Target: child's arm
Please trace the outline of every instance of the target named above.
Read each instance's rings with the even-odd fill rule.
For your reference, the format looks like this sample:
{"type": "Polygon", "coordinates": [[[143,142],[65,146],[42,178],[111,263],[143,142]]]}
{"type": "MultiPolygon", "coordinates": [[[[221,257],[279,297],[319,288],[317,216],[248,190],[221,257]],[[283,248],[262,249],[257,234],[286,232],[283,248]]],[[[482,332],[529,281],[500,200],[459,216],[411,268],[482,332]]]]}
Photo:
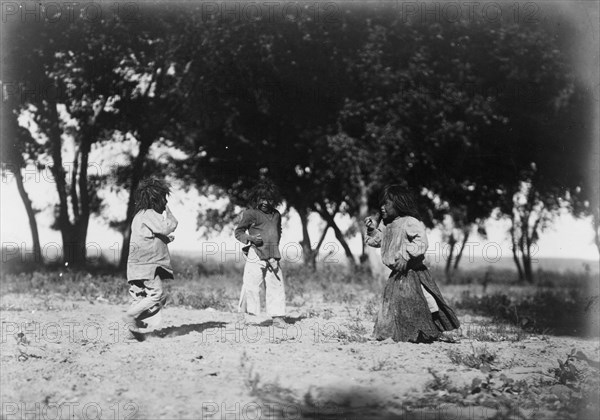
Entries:
{"type": "Polygon", "coordinates": [[[282,224],[281,215],[279,215],[278,222],[278,231],[279,235],[278,240],[278,246],[282,236],[282,224]]]}
{"type": "Polygon", "coordinates": [[[407,241],[403,251],[404,257],[408,260],[418,258],[423,258],[428,248],[428,242],[424,225],[416,219],[410,218],[406,224],[405,230],[407,241]]]}
{"type": "Polygon", "coordinates": [[[416,219],[409,217],[403,230],[403,236],[398,238],[400,245],[398,250],[395,254],[394,263],[394,270],[402,272],[406,271],[409,261],[414,260],[423,260],[428,247],[428,243],[424,225],[416,219]]]}
{"type": "Polygon", "coordinates": [[[382,233],[379,229],[375,227],[375,222],[371,218],[367,217],[365,220],[365,224],[367,228],[365,240],[365,244],[369,246],[378,248],[381,247],[382,233]]]}
{"type": "Polygon", "coordinates": [[[142,223],[148,227],[148,228],[154,235],[166,237],[170,234],[177,228],[178,222],[171,212],[167,206],[166,211],[166,218],[163,219],[162,215],[153,210],[147,210],[144,214],[144,218],[142,223]]]}
{"type": "Polygon", "coordinates": [[[237,240],[245,244],[250,243],[255,244],[259,246],[262,245],[262,240],[260,234],[254,236],[246,233],[251,226],[254,222],[254,218],[250,211],[244,211],[240,222],[234,231],[234,235],[237,240]]]}

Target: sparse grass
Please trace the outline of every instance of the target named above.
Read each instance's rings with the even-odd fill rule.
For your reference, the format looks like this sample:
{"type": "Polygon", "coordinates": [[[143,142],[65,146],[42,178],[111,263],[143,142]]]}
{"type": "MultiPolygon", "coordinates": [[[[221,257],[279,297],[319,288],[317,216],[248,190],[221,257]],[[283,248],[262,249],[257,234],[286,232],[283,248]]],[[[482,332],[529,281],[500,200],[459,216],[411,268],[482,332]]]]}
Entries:
{"type": "MultiPolygon", "coordinates": [[[[452,285],[443,285],[438,270],[432,270],[442,289],[443,294],[457,312],[491,317],[493,321],[491,328],[462,326],[467,336],[484,342],[519,341],[531,333],[600,336],[598,329],[591,331],[585,329],[588,320],[599,313],[600,300],[590,285],[593,275],[588,272],[578,274],[570,272],[562,274],[538,271],[542,286],[515,284],[513,273],[497,270],[487,279],[491,282],[486,293],[482,293],[483,270],[455,275],[452,285]]],[[[315,272],[300,264],[288,264],[283,267],[286,283],[286,297],[288,302],[301,306],[321,295],[323,303],[341,304],[361,308],[360,320],[373,321],[380,305],[380,293],[373,278],[365,272],[352,273],[345,266],[323,265],[315,272]]],[[[4,274],[0,287],[0,296],[11,293],[45,297],[56,294],[75,300],[105,301],[115,304],[128,303],[127,284],[124,274],[115,272],[113,267],[103,271],[95,267],[92,272],[74,271],[56,266],[51,269],[15,274],[4,274]]],[[[163,282],[165,289],[171,296],[169,304],[201,309],[231,310],[235,308],[242,282],[244,260],[228,264],[210,263],[199,264],[200,258],[173,256],[175,279],[163,282]]],[[[361,332],[345,325],[340,331],[340,340],[360,340],[361,332]]],[[[315,313],[327,320],[334,316],[331,310],[318,309],[315,313]]],[[[0,305],[3,310],[15,310],[15,308],[0,305]]]]}
{"type": "Polygon", "coordinates": [[[394,365],[393,361],[388,358],[384,358],[382,359],[376,359],[373,363],[369,370],[372,371],[381,371],[390,369],[394,367],[394,365]]]}
{"type": "MultiPolygon", "coordinates": [[[[487,418],[501,419],[506,418],[531,418],[532,412],[545,418],[563,418],[567,419],[590,418],[597,418],[600,411],[600,405],[597,397],[600,386],[600,381],[597,370],[586,363],[587,357],[574,348],[564,361],[557,360],[559,366],[549,369],[549,374],[533,380],[515,380],[500,372],[489,372],[483,377],[475,377],[471,383],[463,386],[457,386],[451,382],[448,375],[442,374],[433,369],[429,369],[432,378],[425,386],[422,392],[405,400],[404,405],[412,410],[439,407],[441,403],[465,407],[474,406],[484,406],[496,411],[487,413],[487,418]]],[[[470,362],[474,361],[476,366],[482,359],[486,360],[490,357],[487,351],[477,351],[470,355],[457,355],[456,363],[470,362]]]]}
{"type": "Polygon", "coordinates": [[[598,393],[600,389],[600,378],[598,375],[598,369],[590,367],[587,357],[580,351],[573,348],[569,355],[568,353],[564,361],[557,359],[558,366],[547,371],[553,379],[549,385],[557,385],[558,389],[556,393],[558,398],[556,405],[560,412],[566,415],[570,413],[586,413],[586,415],[578,418],[581,418],[597,418],[597,414],[591,417],[587,417],[587,413],[598,413],[600,412],[600,403],[598,400],[598,393]]]}
{"type": "MultiPolygon", "coordinates": [[[[259,410],[263,407],[267,407],[269,414],[264,418],[292,418],[289,414],[293,413],[293,418],[316,419],[377,418],[391,418],[397,416],[396,412],[392,413],[378,402],[371,399],[364,405],[356,405],[356,401],[366,401],[365,396],[358,393],[349,392],[344,394],[330,395],[336,399],[323,398],[318,392],[314,393],[312,387],[307,390],[302,398],[298,397],[296,393],[275,381],[270,382],[263,380],[259,374],[255,372],[248,355],[244,352],[241,359],[240,369],[245,378],[244,382],[250,396],[254,398],[259,410]]],[[[249,413],[249,417],[256,418],[261,417],[261,413],[249,413]]]]}
{"type": "Polygon", "coordinates": [[[233,310],[232,304],[231,302],[232,298],[226,295],[225,289],[221,288],[212,290],[202,290],[196,293],[190,293],[189,290],[179,288],[170,292],[170,301],[173,305],[190,307],[196,309],[204,309],[211,308],[219,310],[233,310]]]}
{"type": "Polygon", "coordinates": [[[367,302],[364,307],[364,314],[369,317],[370,320],[374,321],[377,314],[380,306],[381,306],[381,299],[377,297],[372,297],[367,300],[367,302]]]}
{"type": "MultiPolygon", "coordinates": [[[[599,408],[596,399],[600,382],[597,369],[574,350],[539,378],[528,377],[527,382],[514,380],[505,374],[515,361],[502,361],[485,343],[522,340],[533,333],[564,333],[582,325],[584,317],[598,307],[597,295],[565,286],[572,277],[546,274],[543,287],[515,285],[509,278],[494,278],[483,295],[480,279],[474,273],[471,281],[447,286],[440,281],[442,292],[459,312],[493,317],[492,321],[463,322],[460,332],[452,331],[449,335],[458,334],[482,342],[479,348],[475,342],[469,351],[459,351],[449,347],[446,354],[454,364],[485,371],[468,384],[459,386],[452,383],[449,376],[430,369],[432,378],[417,397],[406,398],[404,407],[438,407],[445,403],[463,407],[479,406],[492,409],[488,418],[529,418],[521,411],[542,407],[548,411],[541,414],[556,418],[596,418],[599,408]]],[[[310,303],[302,308],[310,316],[324,319],[318,330],[320,343],[365,343],[369,334],[368,327],[380,306],[381,297],[370,278],[327,265],[314,272],[297,265],[284,266],[287,300],[310,303]],[[323,300],[316,299],[313,306],[313,297],[323,295],[323,300]]],[[[42,310],[56,309],[56,296],[62,296],[75,300],[100,300],[115,304],[127,304],[127,282],[123,275],[109,272],[75,272],[57,268],[51,270],[5,275],[0,285],[0,294],[24,294],[36,296],[42,310]]],[[[275,407],[274,418],[283,417],[290,412],[280,411],[292,406],[300,415],[316,418],[368,418],[369,409],[375,410],[374,418],[393,405],[353,407],[354,394],[343,395],[334,402],[311,390],[295,392],[276,381],[266,379],[268,372],[257,374],[247,356],[242,356],[242,373],[247,393],[260,403],[275,407]],[[324,407],[332,411],[323,412],[324,407]]],[[[242,283],[242,265],[207,266],[200,270],[191,259],[177,261],[174,280],[165,281],[165,289],[170,295],[169,304],[201,309],[234,310],[242,283]]],[[[385,375],[398,369],[394,357],[374,357],[365,352],[356,359],[363,369],[375,375],[385,375]]],[[[35,352],[18,341],[21,359],[37,357],[35,352]]],[[[368,346],[344,346],[345,352],[372,347],[368,346]]],[[[248,413],[252,417],[258,413],[248,413]]]]}
{"type": "Polygon", "coordinates": [[[459,330],[455,330],[446,334],[456,339],[460,339],[460,334],[471,340],[476,340],[482,342],[501,342],[505,341],[512,342],[519,342],[531,335],[519,327],[505,322],[491,321],[481,320],[475,323],[469,322],[463,322],[459,330]]]}
{"type": "Polygon", "coordinates": [[[351,343],[356,343],[354,342],[363,343],[369,340],[363,335],[355,332],[340,328],[335,331],[333,338],[337,339],[346,344],[351,343]]]}
{"type": "Polygon", "coordinates": [[[488,350],[487,346],[479,347],[475,347],[471,343],[471,352],[467,353],[464,353],[458,350],[450,349],[446,352],[451,361],[455,364],[462,365],[475,369],[480,369],[489,371],[491,369],[497,358],[497,354],[488,350]]]}
{"type": "Polygon", "coordinates": [[[583,290],[569,289],[570,290],[540,291],[530,295],[521,296],[513,294],[498,293],[480,296],[474,295],[467,291],[463,293],[461,299],[456,302],[456,308],[468,312],[492,317],[495,322],[503,323],[508,322],[530,332],[545,334],[549,333],[579,336],[592,335],[597,335],[598,331],[586,331],[585,327],[590,317],[598,313],[598,297],[590,295],[583,290]]]}
{"type": "Polygon", "coordinates": [[[448,375],[445,374],[441,375],[434,369],[430,368],[428,370],[430,374],[434,377],[425,385],[425,391],[441,391],[450,389],[451,385],[450,379],[448,375]]]}

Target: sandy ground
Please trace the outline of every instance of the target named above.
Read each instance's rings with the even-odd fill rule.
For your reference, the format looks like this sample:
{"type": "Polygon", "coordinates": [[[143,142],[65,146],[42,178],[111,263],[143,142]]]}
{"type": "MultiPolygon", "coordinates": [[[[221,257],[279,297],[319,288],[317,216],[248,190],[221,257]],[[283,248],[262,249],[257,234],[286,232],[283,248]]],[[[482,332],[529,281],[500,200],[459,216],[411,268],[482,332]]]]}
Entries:
{"type": "Polygon", "coordinates": [[[299,307],[285,330],[266,325],[238,325],[236,314],[211,310],[197,310],[166,306],[162,328],[145,333],[144,342],[126,341],[120,318],[127,307],[106,302],[73,301],[55,295],[43,300],[20,295],[2,296],[2,329],[0,352],[2,419],[150,419],[375,418],[430,419],[521,418],[561,418],[555,408],[571,395],[566,387],[541,388],[543,394],[535,405],[525,404],[509,415],[480,397],[467,404],[444,403],[445,389],[427,393],[423,391],[433,378],[431,369],[439,375],[447,375],[452,384],[460,387],[471,384],[474,378],[486,378],[486,373],[451,361],[447,353],[451,350],[469,352],[482,347],[496,353],[493,376],[503,374],[517,381],[524,379],[531,383],[550,378],[547,373],[575,347],[597,362],[600,349],[597,339],[529,335],[516,332],[496,331],[497,341],[478,341],[475,337],[489,319],[461,316],[463,327],[453,336],[460,339],[458,343],[416,344],[372,341],[369,336],[374,323],[364,320],[365,334],[357,335],[347,326],[353,310],[343,306],[314,307],[303,313],[299,307]],[[441,399],[421,408],[409,402],[433,395],[441,399]]]}

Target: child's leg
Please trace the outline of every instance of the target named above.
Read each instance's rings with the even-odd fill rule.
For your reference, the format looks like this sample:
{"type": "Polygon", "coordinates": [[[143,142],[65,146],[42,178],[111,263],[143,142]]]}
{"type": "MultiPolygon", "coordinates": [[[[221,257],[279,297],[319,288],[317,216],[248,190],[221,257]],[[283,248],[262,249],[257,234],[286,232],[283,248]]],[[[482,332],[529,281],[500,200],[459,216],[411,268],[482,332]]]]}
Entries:
{"type": "MultiPolygon", "coordinates": [[[[131,306],[130,304],[130,309],[142,301],[142,299],[146,297],[146,291],[144,287],[144,280],[135,280],[130,282],[129,283],[129,288],[128,292],[130,296],[131,306]]],[[[130,315],[128,310],[123,320],[128,324],[129,329],[135,330],[140,326],[134,317],[130,315]]]]}
{"type": "Polygon", "coordinates": [[[131,304],[133,305],[137,303],[143,299],[146,295],[145,289],[143,286],[143,280],[136,280],[129,282],[129,287],[128,291],[131,299],[131,304]]]}
{"type": "Polygon", "coordinates": [[[162,280],[158,274],[151,280],[144,280],[144,285],[145,297],[138,301],[133,303],[127,312],[127,316],[131,318],[136,319],[145,311],[155,306],[160,303],[163,296],[162,280]]]}
{"type": "Polygon", "coordinates": [[[285,295],[283,273],[278,263],[273,265],[273,271],[269,270],[266,271],[265,279],[266,285],[266,312],[272,317],[285,316],[285,295]]]}
{"type": "Polygon", "coordinates": [[[264,279],[264,271],[266,270],[259,261],[248,260],[245,264],[243,278],[243,283],[239,305],[238,312],[244,312],[256,315],[260,315],[260,286],[264,279]]]}

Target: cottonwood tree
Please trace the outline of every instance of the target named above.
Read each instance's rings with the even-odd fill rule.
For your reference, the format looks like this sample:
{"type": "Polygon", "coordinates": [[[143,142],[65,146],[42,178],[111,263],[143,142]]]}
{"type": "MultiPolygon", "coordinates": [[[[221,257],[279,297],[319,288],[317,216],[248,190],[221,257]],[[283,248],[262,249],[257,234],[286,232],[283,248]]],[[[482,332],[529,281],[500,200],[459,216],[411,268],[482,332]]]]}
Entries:
{"type": "MultiPolygon", "coordinates": [[[[59,200],[56,206],[56,227],[60,230],[63,244],[63,258],[68,264],[85,265],[87,231],[93,198],[95,192],[88,183],[89,152],[92,144],[104,135],[105,119],[111,118],[105,104],[112,92],[106,73],[113,58],[103,46],[103,37],[82,37],[81,33],[92,33],[100,27],[81,19],[78,26],[41,20],[32,22],[10,21],[5,30],[11,70],[7,74],[8,82],[18,87],[18,100],[11,102],[10,123],[14,128],[15,120],[25,111],[30,115],[28,128],[31,135],[36,136],[40,146],[30,150],[30,160],[39,162],[38,158],[43,154],[49,156],[52,162],[50,168],[59,200]],[[72,142],[73,156],[69,158],[64,156],[63,146],[66,138],[72,142]]],[[[22,136],[16,140],[22,144],[17,149],[24,153],[23,142],[27,141],[22,136]]]]}

